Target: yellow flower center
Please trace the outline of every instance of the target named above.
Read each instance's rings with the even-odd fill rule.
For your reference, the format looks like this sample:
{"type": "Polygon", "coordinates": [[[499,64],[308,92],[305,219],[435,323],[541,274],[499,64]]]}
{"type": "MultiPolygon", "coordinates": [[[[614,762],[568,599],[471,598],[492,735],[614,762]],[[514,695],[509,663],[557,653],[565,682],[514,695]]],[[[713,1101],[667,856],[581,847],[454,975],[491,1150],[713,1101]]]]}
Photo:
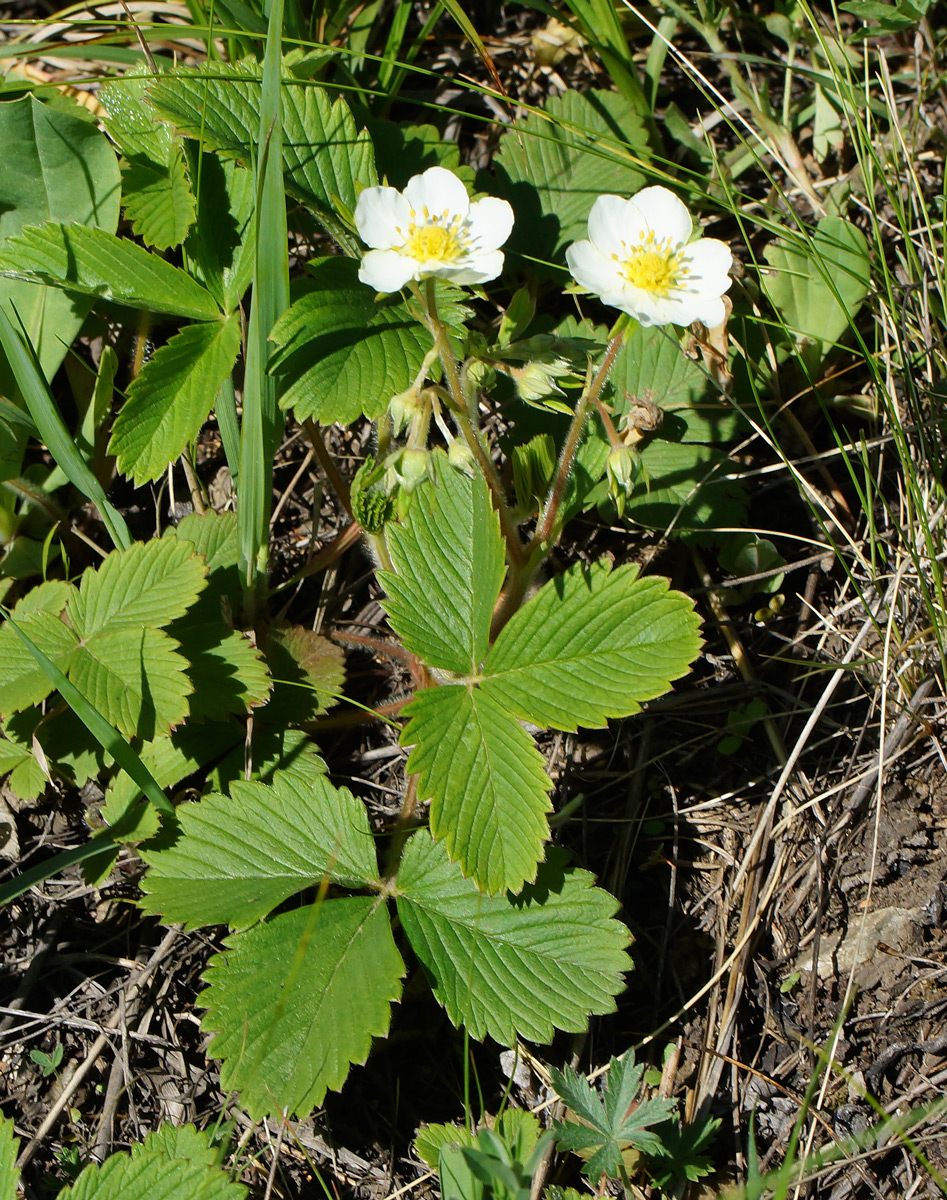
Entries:
{"type": "Polygon", "coordinates": [[[642,231],[639,235],[640,245],[633,247],[625,247],[626,255],[621,261],[621,275],[631,285],[656,296],[665,297],[673,290],[683,287],[683,277],[689,273],[689,268],[683,266],[680,252],[672,248],[669,240],[657,241],[652,231],[645,235],[642,231]]]}
{"type": "Polygon", "coordinates": [[[463,256],[467,251],[467,244],[462,232],[463,219],[459,216],[450,217],[448,210],[433,218],[426,207],[422,210],[422,219],[420,223],[416,220],[417,214],[412,209],[410,222],[401,252],[421,263],[434,262],[451,262],[463,256]]]}

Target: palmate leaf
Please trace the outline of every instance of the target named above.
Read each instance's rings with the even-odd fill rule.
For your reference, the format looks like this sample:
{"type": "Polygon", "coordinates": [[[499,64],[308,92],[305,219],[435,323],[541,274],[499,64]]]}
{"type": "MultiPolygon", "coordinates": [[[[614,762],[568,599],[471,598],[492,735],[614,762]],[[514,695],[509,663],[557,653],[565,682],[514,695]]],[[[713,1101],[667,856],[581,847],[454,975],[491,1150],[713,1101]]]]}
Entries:
{"type": "Polygon", "coordinates": [[[393,939],[389,918],[382,899],[358,896],[330,899],[290,911],[227,939],[225,950],[210,960],[202,1002],[208,1009],[202,1027],[217,1032],[210,1045],[209,1054],[222,1060],[221,1087],[241,1090],[241,1103],[254,1119],[286,1109],[303,1117],[321,1102],[327,1090],[341,1087],[351,1064],[365,1061],[373,1038],[388,1032],[391,1002],[398,999],[404,966],[393,939]]]}
{"type": "MultiPolygon", "coordinates": [[[[347,104],[341,99],[330,101],[322,84],[293,77],[291,64],[285,62],[281,100],[283,176],[288,193],[314,211],[327,230],[345,246],[354,243],[335,211],[338,199],[350,211],[356,204],[358,188],[377,183],[372,145],[367,133],[359,132],[347,104]]],[[[250,165],[260,120],[260,74],[254,64],[247,62],[223,68],[218,63],[197,71],[178,71],[153,83],[148,96],[155,111],[189,137],[199,138],[202,144],[250,165]]]]}
{"type": "Polygon", "coordinates": [[[275,325],[270,337],[275,347],[268,369],[278,377],[282,391],[279,404],[285,409],[293,408],[299,420],[311,417],[325,424],[350,424],[361,416],[375,418],[385,411],[391,397],[405,390],[416,376],[428,348],[414,318],[396,297],[376,302],[374,293],[357,279],[358,264],[353,260],[332,257],[308,265],[311,275],[305,291],[275,325]]]}
{"type": "Polygon", "coordinates": [[[384,606],[392,626],[408,648],[431,666],[461,674],[473,674],[486,653],[492,613],[505,572],[503,543],[497,514],[492,505],[487,484],[479,474],[472,478],[448,465],[444,454],[434,455],[435,481],[421,486],[414,496],[405,525],[388,525],[386,531],[394,572],[379,572],[379,579],[388,594],[384,606]]]}
{"type": "Polygon", "coordinates": [[[589,1015],[614,1011],[614,997],[623,987],[622,974],[632,966],[625,949],[630,937],[625,926],[613,918],[618,902],[593,885],[593,877],[585,871],[563,867],[557,851],[540,868],[536,882],[517,896],[486,896],[448,859],[445,847],[420,830],[407,845],[398,874],[398,913],[414,951],[432,977],[435,993],[455,1025],[463,1024],[477,1040],[489,1036],[509,1046],[519,1037],[539,1042],[550,1042],[554,1029],[576,1032],[585,1029],[589,1015]]]}
{"type": "Polygon", "coordinates": [[[60,1192],[57,1200],[125,1200],[132,1195],[138,1200],[244,1200],[248,1191],[243,1185],[231,1182],[227,1174],[218,1166],[210,1165],[198,1158],[172,1157],[158,1149],[143,1150],[132,1157],[124,1153],[113,1154],[101,1165],[93,1163],[86,1167],[73,1185],[60,1192]]]}
{"type": "Polygon", "coordinates": [[[41,226],[26,227],[17,235],[8,239],[0,250],[0,275],[50,285],[151,311],[199,320],[212,320],[219,317],[219,308],[211,295],[185,272],[131,241],[80,225],[49,222],[41,226]]]}
{"type": "Polygon", "coordinates": [[[534,257],[558,257],[569,243],[586,237],[587,216],[597,196],[607,192],[626,196],[640,189],[645,181],[637,160],[648,155],[647,133],[632,103],[613,92],[590,90],[586,92],[570,91],[547,100],[542,113],[532,113],[503,135],[494,161],[498,192],[512,202],[517,213],[517,224],[507,248],[534,257]]]}
{"type": "Polygon", "coordinates": [[[191,325],[180,330],[146,363],[128,390],[127,399],[113,426],[109,452],[116,456],[119,469],[132,477],[137,485],[156,479],[199,433],[213,405],[221,382],[230,375],[240,349],[240,320],[236,313],[223,320],[191,325]]]}
{"type": "Polygon", "coordinates": [[[573,732],[580,724],[589,727],[604,726],[608,718],[629,715],[640,710],[641,702],[669,691],[671,682],[685,674],[701,645],[693,602],[683,594],[669,590],[667,580],[658,577],[638,578],[636,566],[623,566],[612,572],[606,562],[585,570],[580,564],[545,585],[503,628],[483,665],[483,692],[520,719],[573,732]]]}
{"type": "Polygon", "coordinates": [[[534,878],[548,832],[546,814],[552,809],[547,795],[552,786],[532,738],[512,716],[477,688],[442,686],[419,692],[404,713],[411,718],[401,737],[402,744],[415,746],[408,760],[407,771],[419,774],[419,800],[431,798],[430,825],[434,837],[443,839],[451,858],[486,892],[519,891],[523,883],[534,878]]]}
{"type": "Polygon", "coordinates": [[[346,789],[335,789],[322,775],[309,783],[298,783],[289,775],[278,772],[272,785],[234,780],[230,797],[216,794],[178,808],[182,836],[171,847],[143,854],[151,869],[144,879],[144,910],[163,914],[168,922],[184,922],[189,928],[213,923],[244,927],[265,915],[291,895],[327,878],[345,887],[359,888],[377,881],[378,867],[365,806],[346,789]]]}
{"type": "Polygon", "coordinates": [[[598,1182],[603,1174],[611,1178],[620,1178],[622,1166],[621,1149],[630,1146],[651,1154],[660,1148],[660,1139],[650,1127],[668,1120],[676,1110],[676,1102],[669,1100],[646,1100],[632,1107],[639,1090],[644,1067],[635,1063],[633,1053],[629,1050],[622,1059],[612,1057],[605,1094],[601,1099],[584,1078],[568,1066],[563,1072],[551,1068],[553,1084],[562,1099],[586,1124],[569,1121],[556,1124],[556,1139],[560,1148],[575,1150],[596,1149],[582,1169],[591,1181],[598,1182]]]}

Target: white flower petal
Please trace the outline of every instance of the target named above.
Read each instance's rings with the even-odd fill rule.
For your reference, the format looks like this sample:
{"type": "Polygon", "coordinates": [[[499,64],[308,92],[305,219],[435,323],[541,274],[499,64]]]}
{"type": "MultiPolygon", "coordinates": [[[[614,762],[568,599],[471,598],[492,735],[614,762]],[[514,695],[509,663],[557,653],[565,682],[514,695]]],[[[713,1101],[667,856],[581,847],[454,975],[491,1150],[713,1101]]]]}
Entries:
{"type": "Polygon", "coordinates": [[[622,292],[624,285],[615,260],[604,254],[590,241],[584,240],[572,244],[566,251],[566,258],[571,274],[581,286],[605,298],[605,293],[622,292]]]}
{"type": "Polygon", "coordinates": [[[412,177],[405,188],[404,195],[410,206],[420,216],[426,207],[430,216],[438,216],[446,210],[448,214],[466,217],[470,206],[466,188],[459,178],[447,169],[439,167],[433,167],[420,174],[412,177]]]}
{"type": "Polygon", "coordinates": [[[364,255],[358,274],[360,280],[378,292],[387,293],[398,291],[411,279],[415,278],[418,264],[413,258],[390,249],[372,249],[364,255]]]}
{"type": "Polygon", "coordinates": [[[628,214],[625,219],[628,227],[627,237],[630,245],[637,241],[639,232],[653,232],[658,241],[668,240],[673,248],[687,243],[692,231],[692,218],[687,208],[674,193],[663,187],[653,186],[636,193],[628,203],[628,214]]]}
{"type": "Polygon", "coordinates": [[[360,194],[355,208],[354,219],[360,237],[368,246],[381,251],[403,244],[409,220],[410,204],[396,188],[374,186],[364,189],[360,194]]]}
{"type": "Polygon", "coordinates": [[[720,295],[729,289],[732,281],[728,275],[734,261],[729,247],[721,241],[714,239],[701,239],[685,248],[681,255],[681,262],[690,269],[690,273],[687,277],[688,289],[693,288],[705,295],[720,295]]]}
{"type": "Polygon", "coordinates": [[[592,207],[588,220],[588,238],[605,255],[622,255],[623,245],[629,240],[624,230],[628,227],[629,211],[629,201],[619,196],[606,194],[598,197],[592,207]]]}
{"type": "Polygon", "coordinates": [[[422,274],[422,278],[431,275],[458,284],[480,284],[496,278],[503,270],[504,254],[500,251],[493,251],[485,254],[469,255],[458,263],[440,265],[434,270],[426,268],[422,274]]]}
{"type": "Polygon", "coordinates": [[[644,326],[669,324],[665,316],[661,298],[621,281],[619,286],[601,296],[605,304],[625,312],[638,320],[644,326]]]}
{"type": "Polygon", "coordinates": [[[487,197],[473,203],[470,207],[468,219],[467,234],[470,239],[472,254],[494,251],[504,244],[512,232],[514,217],[513,210],[507,201],[493,197],[487,197]]]}

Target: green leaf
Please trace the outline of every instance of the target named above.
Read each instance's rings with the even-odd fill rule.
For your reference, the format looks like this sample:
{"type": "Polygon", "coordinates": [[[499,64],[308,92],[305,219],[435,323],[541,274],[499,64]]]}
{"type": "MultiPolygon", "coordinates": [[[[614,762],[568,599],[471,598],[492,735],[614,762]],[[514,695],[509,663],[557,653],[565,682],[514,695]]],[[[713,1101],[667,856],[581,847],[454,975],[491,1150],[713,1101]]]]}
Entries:
{"type": "Polygon", "coordinates": [[[136,1200],[244,1200],[248,1191],[243,1185],[231,1182],[227,1174],[218,1167],[188,1158],[172,1158],[158,1149],[131,1156],[124,1153],[113,1154],[101,1165],[92,1163],[84,1169],[74,1184],[60,1192],[58,1200],[126,1200],[133,1195],[136,1200]]]}
{"type": "Polygon", "coordinates": [[[144,98],[149,79],[143,67],[110,81],[99,92],[99,100],[108,111],[106,127],[121,149],[127,161],[123,176],[123,205],[135,233],[149,245],[164,250],[182,242],[195,217],[195,204],[188,180],[180,139],[169,126],[156,120],[144,98]]]}
{"type": "Polygon", "coordinates": [[[544,586],[504,627],[484,663],[482,691],[520,719],[573,732],[578,726],[601,727],[611,717],[627,716],[640,710],[641,702],[666,693],[673,680],[685,675],[701,644],[693,602],[685,595],[669,590],[666,579],[655,577],[637,578],[637,567],[628,565],[611,572],[606,562],[587,570],[579,564],[544,586]]]}
{"type": "Polygon", "coordinates": [[[309,263],[308,289],[276,323],[271,335],[275,349],[268,368],[280,379],[282,408],[293,408],[299,421],[311,416],[322,424],[349,424],[363,416],[375,418],[385,411],[391,397],[407,389],[421,367],[430,340],[403,303],[393,297],[376,302],[373,291],[357,280],[358,263],[350,259],[332,258],[309,263]]]}
{"type": "Polygon", "coordinates": [[[714,1171],[714,1162],[705,1152],[713,1141],[722,1123],[719,1118],[704,1118],[696,1123],[682,1125],[675,1121],[665,1122],[654,1130],[660,1141],[660,1148],[650,1153],[649,1174],[655,1185],[668,1193],[683,1181],[695,1182],[714,1171]]]}
{"type": "Polygon", "coordinates": [[[244,737],[236,750],[219,762],[208,777],[208,786],[216,791],[228,792],[235,780],[245,780],[248,762],[251,773],[251,779],[267,783],[272,782],[277,773],[291,779],[294,785],[314,788],[319,777],[326,773],[326,765],[304,732],[280,726],[267,725],[255,720],[249,748],[244,737]]]}
{"type": "MultiPolygon", "coordinates": [[[[4,148],[4,168],[0,175],[0,246],[26,225],[36,225],[48,220],[67,220],[100,227],[110,234],[116,230],[119,216],[120,179],[117,158],[107,140],[94,124],[44,104],[31,95],[0,104],[0,143],[4,148]]],[[[5,280],[0,281],[0,307],[12,320],[14,305],[39,359],[43,376],[50,381],[62,362],[91,308],[90,300],[36,284],[5,280]]],[[[6,393],[11,391],[4,367],[0,363],[0,384],[6,393]]]]}
{"type": "Polygon", "coordinates": [[[811,239],[780,239],[766,248],[765,257],[777,273],[762,276],[764,289],[791,332],[798,340],[812,344],[816,365],[851,326],[868,292],[870,285],[870,254],[864,234],[855,226],[841,218],[827,217],[820,221],[811,239]]]}
{"type": "Polygon", "coordinates": [[[186,1159],[196,1163],[202,1163],[208,1166],[220,1165],[222,1154],[222,1147],[211,1144],[207,1131],[199,1131],[192,1125],[176,1126],[165,1124],[146,1136],[143,1143],[131,1145],[130,1152],[133,1159],[157,1150],[169,1159],[186,1159]]]}
{"type": "Polygon", "coordinates": [[[174,629],[182,653],[188,664],[186,669],[193,688],[189,701],[190,718],[218,720],[230,713],[241,715],[266,703],[271,693],[272,684],[267,666],[261,654],[241,631],[230,628],[221,619],[203,624],[190,620],[174,629]]]}
{"type": "Polygon", "coordinates": [[[241,1103],[255,1119],[286,1110],[304,1117],[321,1102],[327,1090],[340,1088],[351,1064],[364,1062],[374,1037],[386,1034],[390,1020],[390,1003],[398,998],[404,966],[395,946],[386,909],[380,898],[347,897],[327,900],[285,913],[226,940],[226,950],[212,959],[206,975],[209,985],[201,997],[208,1010],[202,1027],[217,1031],[208,1052],[223,1061],[220,1084],[224,1090],[241,1089],[241,1103]]]}
{"type": "Polygon", "coordinates": [[[0,247],[0,274],[13,278],[43,283],[138,308],[199,320],[212,320],[220,316],[219,309],[212,296],[185,272],[127,239],[121,239],[99,229],[90,229],[78,224],[49,222],[41,226],[27,227],[0,247]]]}
{"type": "MultiPolygon", "coordinates": [[[[345,100],[331,101],[320,83],[293,78],[285,61],[281,100],[283,176],[288,193],[312,210],[331,234],[350,250],[356,245],[337,215],[337,201],[353,210],[359,188],[377,183],[370,136],[358,131],[345,100]]],[[[251,62],[223,68],[217,63],[198,71],[177,71],[154,82],[148,95],[156,111],[187,136],[201,139],[201,144],[250,165],[260,122],[260,75],[251,62]]]]}
{"type": "Polygon", "coordinates": [[[206,567],[189,542],[162,538],[134,544],[129,550],[113,552],[106,557],[98,569],[84,572],[77,595],[72,595],[68,608],[69,619],[81,638],[87,640],[104,631],[111,633],[121,630],[137,631],[144,627],[161,628],[182,615],[194,602],[205,586],[206,567]]]}
{"type": "Polygon", "coordinates": [[[69,666],[69,679],[106,720],[128,737],[139,737],[148,742],[166,733],[187,716],[191,685],[186,672],[187,661],[177,652],[177,643],[161,630],[121,628],[114,632],[103,632],[81,644],[69,666]]]}
{"type": "Polygon", "coordinates": [[[670,442],[655,437],[643,450],[642,459],[647,478],[626,501],[624,514],[627,519],[646,528],[663,530],[670,529],[678,533],[708,531],[745,524],[748,499],[740,483],[731,476],[732,464],[728,457],[701,445],[670,442]]]}
{"type": "Polygon", "coordinates": [[[431,798],[430,825],[434,838],[443,839],[451,858],[486,892],[519,891],[525,881],[534,879],[548,833],[546,814],[552,809],[547,794],[552,787],[542,759],[527,731],[504,709],[478,689],[444,685],[419,692],[404,711],[411,718],[402,735],[402,744],[414,746],[406,770],[419,774],[419,800],[431,798]]]}
{"type": "Polygon", "coordinates": [[[402,125],[391,119],[369,117],[364,122],[372,139],[378,175],[390,185],[403,190],[411,177],[435,166],[441,166],[460,176],[467,183],[474,185],[473,171],[468,167],[462,167],[460,163],[460,147],[456,141],[444,140],[436,127],[430,124],[402,125]]]}
{"type": "Polygon", "coordinates": [[[616,93],[594,90],[568,91],[547,101],[542,112],[532,113],[502,135],[493,168],[497,171],[497,192],[512,202],[517,214],[517,223],[507,248],[533,258],[558,258],[569,244],[587,236],[587,218],[594,202],[603,192],[627,196],[641,188],[646,179],[638,163],[648,155],[647,132],[632,103],[616,93]]]}
{"type": "Polygon", "coordinates": [[[31,746],[20,741],[8,720],[0,724],[4,736],[0,740],[0,778],[8,775],[8,784],[17,798],[26,801],[35,800],[45,789],[47,779],[32,752],[31,746]]]}
{"type": "Polygon", "coordinates": [[[607,1085],[602,1098],[590,1087],[586,1079],[568,1066],[563,1072],[550,1068],[553,1084],[562,1099],[586,1124],[568,1121],[556,1124],[556,1140],[561,1149],[581,1150],[595,1147],[595,1152],[581,1170],[596,1184],[603,1174],[616,1180],[622,1173],[622,1149],[629,1146],[650,1153],[660,1148],[660,1139],[648,1127],[668,1120],[675,1113],[676,1103],[670,1100],[646,1100],[634,1106],[644,1068],[635,1064],[633,1052],[629,1050],[622,1059],[612,1058],[607,1085]]]}
{"type": "Polygon", "coordinates": [[[19,1177],[19,1173],[15,1165],[18,1155],[19,1143],[14,1134],[14,1122],[0,1115],[0,1200],[16,1200],[19,1177]]]}
{"type": "Polygon", "coordinates": [[[616,412],[625,413],[634,399],[647,399],[658,405],[664,412],[664,421],[657,436],[670,441],[717,443],[733,439],[739,427],[740,416],[737,410],[725,400],[720,399],[700,364],[686,354],[679,339],[670,333],[667,327],[644,327],[639,324],[625,341],[616,359],[609,381],[616,393],[616,412]]]}
{"type": "Polygon", "coordinates": [[[588,1017],[614,1011],[614,996],[623,988],[622,974],[632,966],[624,948],[630,939],[627,929],[612,916],[619,905],[611,896],[593,886],[593,877],[585,871],[563,867],[556,850],[539,870],[536,882],[517,896],[486,896],[448,860],[445,848],[421,830],[408,842],[398,874],[398,912],[412,947],[432,977],[436,995],[455,1025],[464,1025],[474,1039],[489,1036],[509,1046],[519,1037],[539,1042],[550,1042],[555,1028],[571,1032],[585,1030],[588,1017]]]}
{"type": "Polygon", "coordinates": [[[323,777],[302,786],[285,774],[278,775],[271,787],[257,782],[233,781],[230,798],[215,793],[194,804],[179,806],[180,836],[172,847],[143,854],[150,867],[143,884],[146,895],[141,906],[148,912],[162,914],[167,922],[185,922],[188,927],[217,924],[244,927],[259,919],[292,895],[327,878],[346,888],[359,888],[378,881],[377,861],[365,805],[346,789],[336,789],[323,777]]]}
{"type": "Polygon", "coordinates": [[[230,313],[238,308],[252,279],[255,211],[252,172],[231,161],[224,161],[212,153],[201,153],[188,142],[191,175],[197,182],[197,218],[184,244],[191,272],[211,293],[225,312],[230,313]]]}
{"type": "Polygon", "coordinates": [[[313,719],[327,710],[340,697],[345,681],[345,658],[341,647],[306,627],[273,624],[268,631],[264,648],[265,657],[273,683],[272,698],[258,716],[261,721],[280,723],[299,723],[313,719]]]}
{"type": "Polygon", "coordinates": [[[479,474],[472,478],[448,465],[443,455],[434,455],[436,482],[423,485],[415,493],[405,524],[385,527],[394,572],[379,572],[379,579],[388,594],[384,606],[392,626],[408,648],[430,666],[463,674],[474,673],[486,653],[493,609],[505,574],[504,551],[498,516],[492,505],[487,484],[479,474]]]}
{"type": "MultiPolygon", "coordinates": [[[[14,607],[11,615],[40,650],[65,672],[73,660],[78,648],[76,633],[59,617],[74,589],[62,582],[50,581],[36,587],[14,607]]],[[[6,623],[0,627],[0,713],[7,714],[17,712],[41,701],[53,690],[53,685],[10,624],[6,623]]]]}
{"type": "Polygon", "coordinates": [[[231,373],[240,349],[240,320],[236,313],[223,321],[191,325],[182,329],[153,355],[130,386],[125,404],[114,423],[109,452],[117,456],[117,465],[123,473],[132,475],[136,485],[159,478],[168,466],[199,433],[213,406],[219,386],[231,373]]]}

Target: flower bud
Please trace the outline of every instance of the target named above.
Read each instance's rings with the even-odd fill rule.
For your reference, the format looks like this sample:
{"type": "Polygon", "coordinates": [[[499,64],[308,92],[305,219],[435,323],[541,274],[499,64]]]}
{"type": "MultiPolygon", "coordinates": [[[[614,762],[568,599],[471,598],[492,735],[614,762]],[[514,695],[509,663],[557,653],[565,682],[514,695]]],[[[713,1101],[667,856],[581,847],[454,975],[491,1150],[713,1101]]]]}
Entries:
{"type": "Polygon", "coordinates": [[[407,390],[391,398],[387,407],[392,420],[394,436],[398,436],[423,410],[423,402],[416,387],[412,387],[407,390]]]}
{"type": "Polygon", "coordinates": [[[429,476],[429,451],[417,449],[405,449],[402,453],[397,468],[398,477],[403,490],[410,494],[418,484],[429,476]]]}
{"type": "Polygon", "coordinates": [[[641,457],[635,450],[628,446],[610,451],[606,466],[609,494],[615,502],[619,515],[623,515],[626,500],[633,494],[635,483],[641,472],[641,457]]]}
{"type": "Polygon", "coordinates": [[[448,447],[448,461],[456,468],[472,478],[475,473],[473,453],[467,444],[459,439],[455,438],[448,447]]]}

